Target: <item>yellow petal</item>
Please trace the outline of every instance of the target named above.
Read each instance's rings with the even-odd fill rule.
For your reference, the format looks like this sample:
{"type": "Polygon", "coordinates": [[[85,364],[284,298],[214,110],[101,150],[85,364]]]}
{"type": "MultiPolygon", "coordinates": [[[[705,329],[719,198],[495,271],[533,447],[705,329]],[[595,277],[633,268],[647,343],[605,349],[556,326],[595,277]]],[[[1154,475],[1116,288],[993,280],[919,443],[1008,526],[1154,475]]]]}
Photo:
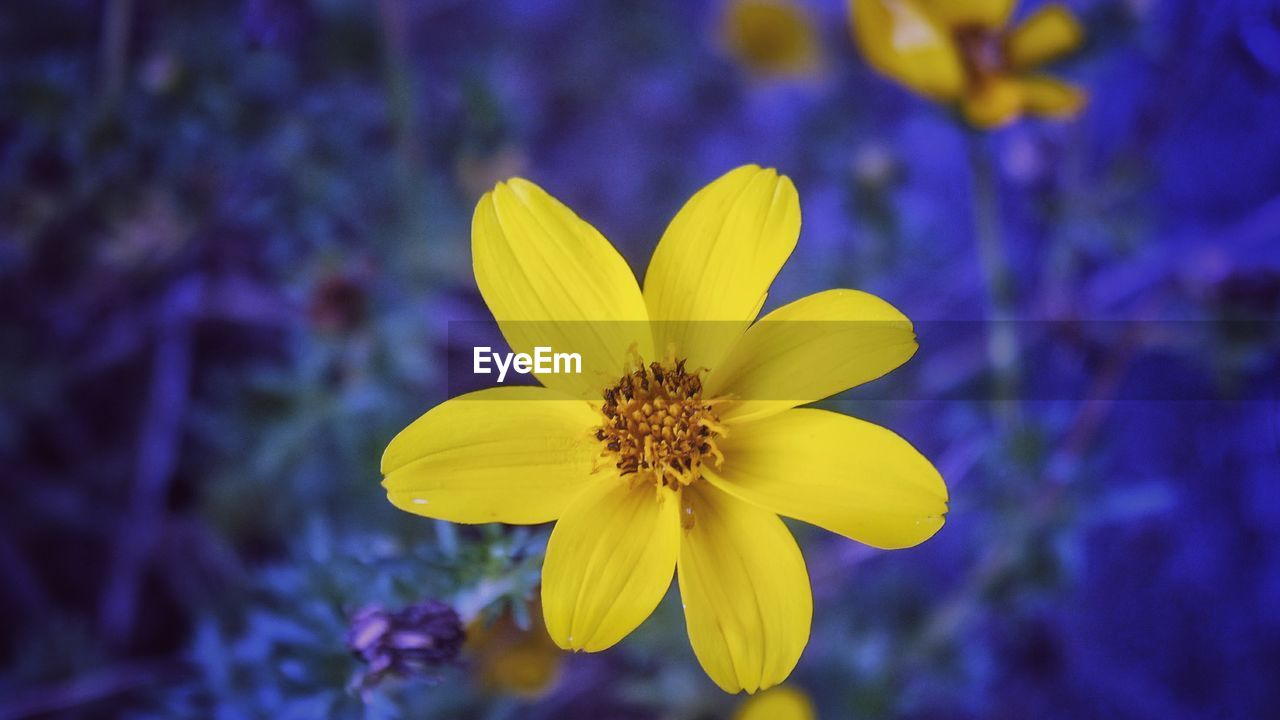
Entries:
{"type": "Polygon", "coordinates": [[[648,483],[632,488],[629,482],[613,477],[594,484],[573,502],[557,523],[548,543],[543,571],[542,600],[547,631],[558,646],[565,649],[593,652],[609,648],[640,625],[652,612],[671,584],[679,543],[678,497],[669,490],[656,497],[654,487],[648,483]]]}
{"type": "Polygon", "coordinates": [[[810,699],[805,693],[788,685],[776,687],[750,697],[740,706],[733,716],[735,720],[816,720],[816,712],[810,699]]]}
{"type": "Polygon", "coordinates": [[[772,170],[749,165],[730,171],[695,194],[674,217],[655,250],[645,277],[644,296],[652,319],[655,349],[664,356],[671,345],[691,368],[712,368],[760,310],[770,284],[796,245],[800,226],[799,198],[790,180],[772,170]]]}
{"type": "Polygon", "coordinates": [[[980,85],[971,90],[965,97],[962,104],[962,110],[967,120],[973,125],[982,129],[990,129],[1005,125],[1017,119],[1021,114],[1023,101],[1021,85],[1014,79],[1001,76],[996,76],[987,79],[980,85]]]}
{"type": "Polygon", "coordinates": [[[1084,40],[1083,28],[1068,8],[1058,4],[1048,4],[1038,9],[1011,33],[1006,42],[1006,53],[1009,64],[1015,68],[1026,69],[1059,58],[1078,47],[1084,40]]]}
{"type": "Polygon", "coordinates": [[[590,431],[600,416],[589,404],[536,386],[485,389],[444,402],[414,421],[394,438],[384,452],[381,468],[389,501],[402,510],[451,522],[533,524],[554,520],[588,483],[592,466],[600,450],[590,431]]]}
{"type": "Polygon", "coordinates": [[[912,356],[918,348],[911,322],[894,307],[876,296],[854,290],[837,289],[811,295],[777,309],[752,326],[730,350],[722,364],[710,372],[704,385],[709,397],[728,395],[739,400],[720,415],[723,421],[745,420],[821,399],[879,377],[899,366],[912,356]]]}
{"type": "Polygon", "coordinates": [[[1060,118],[1069,118],[1078,115],[1085,105],[1087,100],[1086,93],[1079,88],[1047,76],[1033,76],[1020,80],[1024,109],[1029,113],[1060,118]]]}
{"type": "Polygon", "coordinates": [[[934,466],[906,441],[885,428],[837,413],[813,409],[794,409],[757,421],[732,425],[730,434],[719,443],[726,459],[720,471],[703,470],[703,477],[722,490],[768,510],[812,524],[876,547],[889,549],[913,546],[929,538],[942,526],[947,508],[947,489],[934,466]]]}
{"type": "Polygon", "coordinates": [[[914,0],[850,0],[854,35],[861,51],[869,64],[879,72],[917,92],[938,100],[952,100],[960,96],[965,84],[964,70],[949,29],[937,21],[914,0]]]}
{"type": "Polygon", "coordinates": [[[530,353],[535,346],[546,346],[557,352],[579,353],[582,357],[582,374],[546,374],[538,377],[544,384],[579,397],[596,399],[603,388],[621,376],[629,348],[635,346],[642,354],[652,355],[644,298],[627,263],[601,234],[537,185],[518,178],[499,185],[479,201],[472,222],[472,248],[475,276],[482,296],[514,351],[530,353]]]}
{"type": "Polygon", "coordinates": [[[686,510],[677,575],[690,639],[697,659],[712,680],[726,692],[755,691],[781,683],[793,669],[808,641],[812,611],[812,595],[804,560],[789,530],[776,515],[735,499],[704,484],[683,489],[686,510]]]}
{"type": "Polygon", "coordinates": [[[918,4],[929,15],[945,26],[953,28],[968,26],[976,26],[989,29],[997,29],[1004,26],[1013,10],[1015,4],[1014,0],[917,0],[918,4]]]}

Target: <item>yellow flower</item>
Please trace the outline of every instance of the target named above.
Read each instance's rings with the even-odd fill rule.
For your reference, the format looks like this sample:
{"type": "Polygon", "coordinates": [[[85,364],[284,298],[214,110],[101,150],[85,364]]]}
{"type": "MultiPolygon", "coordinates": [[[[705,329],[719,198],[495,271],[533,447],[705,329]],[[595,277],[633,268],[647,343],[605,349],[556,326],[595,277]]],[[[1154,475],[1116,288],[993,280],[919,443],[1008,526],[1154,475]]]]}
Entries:
{"type": "Polygon", "coordinates": [[[1034,71],[1037,67],[1077,49],[1083,40],[1083,29],[1067,7],[1053,3],[1042,6],[1016,28],[1007,28],[1015,0],[850,0],[854,35],[866,59],[875,69],[913,90],[939,102],[958,103],[966,119],[980,129],[1008,124],[1025,113],[1064,118],[1077,115],[1087,99],[1082,89],[1034,71]]]}
{"type": "Polygon", "coordinates": [[[452,522],[533,524],[556,521],[546,551],[541,588],[544,617],[550,637],[563,649],[601,651],[617,643],[650,615],[677,575],[689,637],[696,656],[713,681],[728,692],[765,689],[787,678],[808,640],[813,602],[804,560],[781,515],[801,520],[880,548],[903,548],[924,541],[943,525],[948,493],[936,469],[905,440],[883,428],[834,412],[796,408],[881,376],[912,357],[917,347],[911,322],[881,298],[853,290],[828,290],[785,305],[753,324],[773,279],[796,245],[800,224],[799,198],[787,177],[747,165],[724,175],[696,194],[673,219],[653,254],[642,291],[625,261],[600,233],[536,185],[518,178],[499,185],[479,201],[472,225],[473,264],[480,292],[512,348],[519,352],[541,345],[582,354],[582,374],[538,374],[544,387],[497,387],[459,396],[432,409],[393,439],[381,460],[389,501],[403,510],[452,522]]]}
{"type": "Polygon", "coordinates": [[[721,19],[720,33],[722,42],[729,54],[748,70],[762,76],[805,76],[815,74],[822,64],[818,34],[809,16],[794,0],[728,0],[721,19]]]}
{"type": "Polygon", "coordinates": [[[779,686],[749,698],[735,712],[733,720],[815,720],[816,714],[810,699],[805,693],[790,686],[779,686]]]}
{"type": "MultiPolygon", "coordinates": [[[[549,691],[559,677],[563,654],[551,639],[541,624],[523,630],[518,626],[511,611],[507,610],[491,623],[486,624],[479,617],[467,627],[465,653],[476,666],[476,679],[483,687],[520,697],[535,698],[549,691]]],[[[537,602],[529,604],[533,613],[541,612],[537,602]]]]}

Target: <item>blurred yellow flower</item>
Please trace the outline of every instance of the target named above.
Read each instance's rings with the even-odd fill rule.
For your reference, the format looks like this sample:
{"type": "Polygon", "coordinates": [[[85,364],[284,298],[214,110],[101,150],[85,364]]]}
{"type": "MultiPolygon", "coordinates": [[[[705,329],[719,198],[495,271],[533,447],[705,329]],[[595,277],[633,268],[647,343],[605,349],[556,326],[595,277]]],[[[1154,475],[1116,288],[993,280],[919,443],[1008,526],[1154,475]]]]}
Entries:
{"type": "MultiPolygon", "coordinates": [[[[559,677],[563,653],[551,639],[542,623],[536,622],[526,629],[519,628],[511,611],[507,610],[488,625],[479,617],[467,627],[465,653],[475,667],[475,679],[485,688],[502,693],[527,698],[535,698],[550,690],[559,677]]],[[[541,612],[540,604],[530,603],[531,616],[537,617],[541,612]]]]}
{"type": "Polygon", "coordinates": [[[779,686],[751,697],[742,703],[734,714],[733,720],[815,720],[817,716],[810,699],[806,693],[791,686],[779,686]]]}
{"type": "Polygon", "coordinates": [[[878,71],[921,94],[940,102],[957,103],[968,122],[980,128],[1003,126],[1024,114],[1066,118],[1076,116],[1087,99],[1082,89],[1034,71],[1037,67],[1077,49],[1083,40],[1083,28],[1066,7],[1053,3],[1042,6],[1014,29],[1007,26],[1016,0],[850,0],[854,36],[868,62],[878,71]]]}
{"type": "Polygon", "coordinates": [[[784,305],[753,325],[770,285],[796,244],[800,226],[799,200],[792,183],[773,171],[745,165],[700,190],[673,219],[653,254],[642,291],[622,256],[591,226],[535,184],[518,178],[499,185],[479,201],[472,226],[473,265],[480,292],[511,347],[519,353],[546,344],[594,359],[597,372],[537,375],[545,387],[496,387],[453,398],[429,411],[392,440],[381,461],[389,501],[405,511],[454,522],[534,524],[557,521],[547,545],[541,593],[546,630],[560,648],[593,652],[611,647],[649,617],[677,575],[691,645],[709,677],[727,692],[765,689],[787,678],[808,640],[813,601],[804,560],[781,515],[799,519],[880,548],[910,547],[933,535],[943,525],[948,493],[937,469],[910,444],[886,429],[830,411],[797,407],[881,376],[909,359],[917,349],[912,323],[884,300],[855,290],[829,290],[784,305]]]}
{"type": "Polygon", "coordinates": [[[743,67],[754,74],[762,76],[807,76],[819,72],[821,65],[821,46],[817,31],[805,10],[794,0],[728,0],[722,14],[720,33],[722,43],[731,56],[743,67]]]}

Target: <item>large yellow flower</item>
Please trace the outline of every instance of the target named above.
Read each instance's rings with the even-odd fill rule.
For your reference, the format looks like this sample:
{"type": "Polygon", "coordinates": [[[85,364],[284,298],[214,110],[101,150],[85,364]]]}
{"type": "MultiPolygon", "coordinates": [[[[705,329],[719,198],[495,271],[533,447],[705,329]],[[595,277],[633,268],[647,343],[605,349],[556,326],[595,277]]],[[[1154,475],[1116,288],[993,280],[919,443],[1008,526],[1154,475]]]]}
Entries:
{"type": "Polygon", "coordinates": [[[724,691],[757,691],[786,679],[808,640],[813,602],[804,559],[780,515],[802,520],[880,548],[903,548],[926,540],[943,525],[948,493],[937,471],[915,448],[889,430],[831,411],[796,408],[880,376],[909,359],[917,348],[911,321],[878,297],[852,290],[829,290],[784,305],[753,325],[771,282],[795,246],[800,228],[799,200],[790,181],[771,170],[748,166],[732,170],[696,194],[674,218],[653,254],[642,291],[623,258],[596,230],[543,190],[522,178],[502,183],[480,200],[473,219],[473,264],[480,292],[514,350],[541,345],[580,352],[596,370],[538,376],[544,387],[498,387],[456,397],[427,412],[392,440],[381,463],[390,502],[407,511],[453,522],[555,523],[546,551],[541,592],[545,622],[551,638],[564,649],[598,651],[614,645],[650,615],[677,574],[691,644],[703,668],[724,691]]]}
{"type": "Polygon", "coordinates": [[[850,0],[854,34],[867,61],[880,72],[915,91],[940,102],[958,103],[967,120],[978,127],[989,128],[1009,123],[1025,113],[1067,118],[1076,115],[1084,105],[1085,95],[1081,89],[1034,71],[1038,66],[1062,56],[1079,46],[1083,40],[1083,29],[1067,7],[1053,3],[1042,6],[1016,28],[1007,27],[1016,0],[850,0]]]}

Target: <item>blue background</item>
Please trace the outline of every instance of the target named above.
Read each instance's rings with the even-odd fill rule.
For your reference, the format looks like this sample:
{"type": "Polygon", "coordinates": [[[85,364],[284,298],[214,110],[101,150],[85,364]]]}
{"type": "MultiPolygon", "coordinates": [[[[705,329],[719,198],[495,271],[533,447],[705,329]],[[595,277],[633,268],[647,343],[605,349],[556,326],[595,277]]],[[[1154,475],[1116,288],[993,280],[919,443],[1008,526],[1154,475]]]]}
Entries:
{"type": "Polygon", "coordinates": [[[830,404],[900,431],[940,466],[953,497],[947,526],[920,548],[885,554],[797,525],[816,593],[814,636],[792,679],[828,718],[1266,717],[1280,702],[1280,128],[1280,7],[1266,0],[1071,2],[1088,29],[1087,45],[1053,70],[1088,88],[1092,102],[1074,123],[1027,120],[984,136],[868,69],[849,38],[847,8],[835,0],[799,3],[817,29],[824,68],[808,78],[765,78],[720,44],[721,3],[267,0],[180,3],[10,0],[0,10],[0,419],[0,717],[727,717],[741,700],[719,693],[693,661],[675,598],[616,650],[567,660],[560,682],[532,706],[474,688],[466,662],[360,694],[347,690],[362,668],[343,639],[354,608],[371,603],[394,607],[507,582],[495,597],[511,602],[534,586],[545,530],[455,529],[394,511],[379,488],[378,457],[393,433],[444,397],[449,321],[486,318],[469,269],[469,221],[480,193],[514,173],[537,181],[611,238],[639,275],[666,223],[688,196],[724,171],[748,161],[776,167],[795,181],[804,210],[800,244],[771,293],[768,308],[831,286],[867,289],[924,322],[908,380],[830,404]],[[975,247],[972,154],[995,168],[1018,332],[1037,335],[1040,354],[1022,366],[1022,401],[993,405],[981,322],[993,313],[975,247]]]}

